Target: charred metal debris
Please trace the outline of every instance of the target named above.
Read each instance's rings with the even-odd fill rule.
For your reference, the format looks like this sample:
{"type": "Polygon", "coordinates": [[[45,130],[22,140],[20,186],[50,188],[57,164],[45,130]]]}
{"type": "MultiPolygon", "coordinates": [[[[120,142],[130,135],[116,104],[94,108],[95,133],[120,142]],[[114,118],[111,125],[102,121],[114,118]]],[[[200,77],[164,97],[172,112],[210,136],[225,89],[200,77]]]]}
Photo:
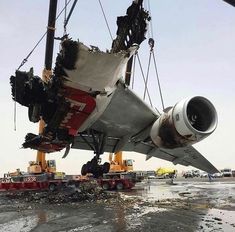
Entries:
{"type": "MultiPolygon", "coordinates": [[[[79,55],[78,48],[80,42],[69,39],[66,39],[61,42],[61,49],[56,59],[56,62],[53,74],[48,82],[43,81],[40,77],[34,75],[32,67],[29,72],[17,70],[14,76],[10,76],[10,82],[12,89],[12,99],[22,105],[28,107],[28,116],[30,121],[36,123],[42,118],[46,124],[42,134],[36,135],[29,132],[26,136],[23,145],[24,148],[30,148],[46,152],[52,152],[61,150],[73,142],[73,139],[76,134],[70,133],[68,128],[63,126],[63,121],[68,113],[71,109],[71,102],[66,98],[66,94],[71,94],[65,85],[68,77],[64,69],[70,70],[74,70],[77,59],[79,55]]],[[[117,35],[112,44],[111,53],[117,53],[128,49],[134,44],[140,45],[145,38],[145,34],[147,29],[147,21],[150,21],[150,15],[142,8],[142,0],[137,2],[133,1],[132,5],[128,8],[125,16],[121,16],[117,18],[117,35]]],[[[91,97],[95,99],[98,93],[79,91],[80,97],[86,98],[91,97]]],[[[90,52],[94,52],[93,47],[90,52]]]]}
{"type": "Polygon", "coordinates": [[[117,24],[118,28],[116,33],[117,35],[116,39],[113,40],[112,47],[112,53],[116,53],[122,50],[126,50],[132,46],[133,44],[137,44],[140,45],[145,38],[145,34],[147,30],[147,21],[150,21],[151,19],[148,12],[144,10],[143,5],[142,7],[143,0],[139,0],[137,4],[134,0],[132,4],[127,10],[125,16],[121,16],[117,17],[117,24]]]}

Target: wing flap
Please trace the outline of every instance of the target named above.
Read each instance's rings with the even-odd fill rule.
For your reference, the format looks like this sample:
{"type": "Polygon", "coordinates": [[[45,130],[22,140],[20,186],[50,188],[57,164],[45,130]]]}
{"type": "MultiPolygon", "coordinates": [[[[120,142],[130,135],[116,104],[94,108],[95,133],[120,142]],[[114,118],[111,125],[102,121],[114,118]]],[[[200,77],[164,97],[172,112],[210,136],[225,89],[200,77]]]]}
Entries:
{"type": "Polygon", "coordinates": [[[188,147],[184,147],[175,149],[158,149],[151,155],[165,160],[164,156],[168,156],[166,160],[169,160],[169,154],[172,158],[171,162],[173,162],[176,166],[176,164],[180,164],[185,166],[189,166],[189,165],[212,174],[218,172],[219,172],[205,157],[194,148],[191,146],[186,146],[188,147]]]}

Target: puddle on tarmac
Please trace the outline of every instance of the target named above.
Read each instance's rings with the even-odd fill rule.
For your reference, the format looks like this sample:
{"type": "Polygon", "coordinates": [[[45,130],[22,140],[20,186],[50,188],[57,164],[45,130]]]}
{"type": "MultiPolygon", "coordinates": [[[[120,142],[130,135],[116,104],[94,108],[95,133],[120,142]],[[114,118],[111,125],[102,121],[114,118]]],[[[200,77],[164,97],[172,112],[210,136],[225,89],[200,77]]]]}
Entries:
{"type": "Polygon", "coordinates": [[[200,224],[199,225],[200,229],[199,231],[209,232],[210,231],[219,231],[234,232],[235,230],[235,212],[233,211],[217,209],[209,209],[207,213],[203,218],[200,224]]]}
{"type": "Polygon", "coordinates": [[[0,225],[0,231],[9,232],[15,232],[17,227],[17,231],[25,232],[29,232],[30,231],[35,227],[36,227],[37,223],[37,217],[35,216],[29,216],[25,217],[22,217],[18,219],[7,222],[0,225]]]}
{"type": "Polygon", "coordinates": [[[30,213],[33,215],[26,215],[27,213],[23,216],[20,214],[16,212],[8,212],[10,213],[5,212],[0,214],[1,221],[5,221],[4,223],[0,224],[0,231],[9,232],[15,232],[17,227],[17,231],[25,232],[29,232],[30,231],[36,227],[41,224],[47,223],[49,221],[59,218],[64,215],[61,213],[57,213],[50,211],[40,210],[30,213]],[[16,219],[14,220],[10,220],[15,217],[16,219]],[[2,214],[4,214],[4,218],[3,219],[2,214]]]}
{"type": "Polygon", "coordinates": [[[231,206],[235,205],[234,187],[234,183],[202,182],[186,183],[188,182],[177,182],[173,185],[171,185],[165,181],[161,181],[153,180],[155,181],[150,181],[140,185],[141,187],[136,186],[136,189],[132,191],[123,193],[128,197],[136,196],[149,201],[153,200],[154,201],[169,199],[176,199],[184,197],[199,198],[203,199],[210,198],[211,203],[218,204],[218,206],[222,206],[228,204],[231,206]]]}
{"type": "Polygon", "coordinates": [[[127,228],[131,229],[135,229],[136,227],[141,226],[142,220],[142,216],[147,215],[149,213],[151,213],[158,214],[158,213],[167,211],[167,209],[163,208],[154,207],[144,206],[138,206],[138,204],[135,204],[132,208],[136,210],[136,212],[130,215],[128,215],[125,217],[127,228]]]}
{"type": "Polygon", "coordinates": [[[127,196],[135,196],[140,197],[146,200],[151,200],[155,201],[167,199],[173,199],[180,198],[179,192],[185,191],[185,187],[177,184],[175,185],[170,185],[165,182],[151,181],[152,182],[141,183],[141,188],[138,188],[138,184],[136,187],[137,188],[132,191],[123,193],[127,196]]]}
{"type": "Polygon", "coordinates": [[[58,212],[56,213],[52,211],[38,210],[39,211],[35,211],[35,212],[37,219],[37,224],[42,224],[52,220],[57,219],[63,216],[65,214],[63,213],[58,213],[58,212]]]}
{"type": "Polygon", "coordinates": [[[87,226],[82,226],[74,228],[68,231],[69,232],[83,231],[88,229],[92,228],[92,225],[85,225],[87,226]]]}
{"type": "MultiPolygon", "coordinates": [[[[176,181],[174,185],[167,184],[166,181],[154,181],[137,184],[136,188],[131,191],[125,191],[120,193],[122,199],[127,199],[127,206],[119,203],[115,204],[107,202],[79,204],[79,211],[76,207],[64,206],[63,205],[50,208],[42,208],[35,211],[31,206],[22,212],[16,211],[7,212],[5,211],[0,212],[0,231],[12,232],[19,231],[25,232],[32,231],[67,231],[71,232],[78,231],[140,231],[149,228],[149,222],[152,225],[162,225],[165,231],[172,231],[172,226],[177,222],[179,226],[190,225],[196,230],[198,227],[200,232],[219,231],[231,232],[235,230],[235,210],[230,207],[235,204],[235,191],[234,184],[226,183],[211,183],[176,181]],[[188,217],[185,219],[185,211],[188,217]],[[181,206],[184,213],[179,209],[181,206]],[[189,202],[190,207],[187,207],[189,202]]],[[[187,229],[182,231],[190,231],[185,227],[181,227],[187,229]]]]}

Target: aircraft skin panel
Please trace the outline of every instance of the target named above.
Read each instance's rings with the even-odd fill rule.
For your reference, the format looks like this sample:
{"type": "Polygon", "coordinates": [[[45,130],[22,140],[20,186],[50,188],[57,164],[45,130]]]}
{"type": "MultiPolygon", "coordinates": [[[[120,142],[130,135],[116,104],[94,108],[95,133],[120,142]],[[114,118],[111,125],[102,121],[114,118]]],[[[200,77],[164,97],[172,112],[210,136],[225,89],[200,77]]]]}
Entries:
{"type": "Polygon", "coordinates": [[[135,94],[123,84],[119,83],[116,90],[114,92],[111,100],[109,104],[102,115],[90,128],[100,132],[104,132],[107,135],[121,138],[121,137],[125,136],[130,135],[130,137],[144,129],[148,126],[156,121],[159,116],[145,103],[135,94]]]}
{"type": "Polygon", "coordinates": [[[126,51],[123,51],[119,53],[107,53],[99,51],[98,48],[95,51],[90,49],[82,43],[78,43],[78,47],[77,58],[74,69],[69,69],[63,68],[67,75],[65,77],[68,81],[66,85],[73,87],[76,86],[80,88],[86,88],[90,91],[107,91],[114,88],[117,81],[122,77],[127,63],[129,59],[137,48],[133,47],[126,51]]]}

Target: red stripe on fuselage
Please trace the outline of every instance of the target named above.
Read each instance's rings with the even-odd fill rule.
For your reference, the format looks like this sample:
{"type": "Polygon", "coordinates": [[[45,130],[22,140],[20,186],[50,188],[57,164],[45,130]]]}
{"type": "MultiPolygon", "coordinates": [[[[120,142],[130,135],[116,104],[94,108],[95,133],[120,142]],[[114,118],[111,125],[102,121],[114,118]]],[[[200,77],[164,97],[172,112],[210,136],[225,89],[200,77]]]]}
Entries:
{"type": "Polygon", "coordinates": [[[70,110],[69,111],[60,125],[61,128],[66,128],[69,130],[69,134],[72,135],[76,135],[80,127],[94,110],[96,106],[96,102],[95,99],[86,92],[81,90],[65,86],[64,86],[62,95],[70,102],[71,106],[70,110]]]}

